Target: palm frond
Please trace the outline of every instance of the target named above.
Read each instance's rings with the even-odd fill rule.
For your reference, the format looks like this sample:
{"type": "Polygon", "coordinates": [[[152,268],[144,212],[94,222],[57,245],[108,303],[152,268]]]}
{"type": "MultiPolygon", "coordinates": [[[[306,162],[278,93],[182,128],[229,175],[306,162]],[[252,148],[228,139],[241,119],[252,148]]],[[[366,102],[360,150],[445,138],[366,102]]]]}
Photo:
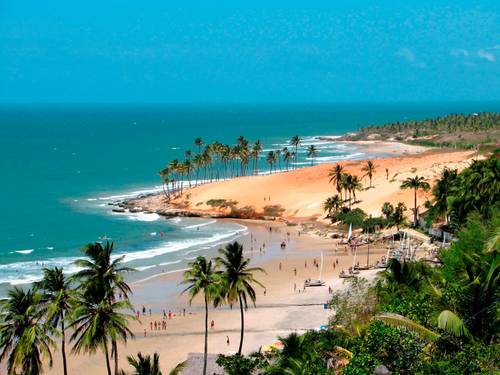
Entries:
{"type": "Polygon", "coordinates": [[[388,325],[395,328],[401,329],[405,329],[412,332],[416,334],[423,339],[427,341],[435,341],[440,338],[439,334],[415,322],[410,319],[398,314],[392,313],[381,313],[383,314],[376,315],[373,319],[379,320],[388,325]]]}
{"type": "Polygon", "coordinates": [[[449,310],[443,310],[438,317],[438,326],[442,329],[457,337],[470,337],[470,333],[462,320],[456,314],[449,310]]]}

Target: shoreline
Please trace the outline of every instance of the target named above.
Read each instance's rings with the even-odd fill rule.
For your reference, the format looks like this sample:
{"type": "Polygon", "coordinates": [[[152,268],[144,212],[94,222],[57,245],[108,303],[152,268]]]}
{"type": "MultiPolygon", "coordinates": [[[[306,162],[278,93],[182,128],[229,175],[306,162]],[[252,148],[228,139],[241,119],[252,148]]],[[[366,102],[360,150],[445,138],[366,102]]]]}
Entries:
{"type": "MultiPolygon", "coordinates": [[[[257,307],[249,306],[245,318],[246,322],[244,354],[258,350],[260,346],[275,342],[278,336],[315,329],[326,323],[331,312],[322,307],[329,300],[328,286],[337,291],[345,287],[343,279],[338,278],[339,270],[351,266],[353,255],[336,244],[338,240],[321,237],[309,232],[299,232],[297,226],[287,232],[291,228],[280,222],[252,222],[249,226],[249,232],[238,239],[244,246],[246,256],[250,258],[252,267],[264,267],[266,274],[258,273],[254,276],[266,286],[266,292],[257,286],[257,307]],[[306,278],[317,278],[319,270],[312,264],[320,259],[322,252],[324,256],[323,279],[326,283],[323,287],[309,288],[303,293],[303,283],[306,278]],[[280,244],[285,236],[288,246],[282,251],[280,244]],[[259,248],[266,244],[264,252],[260,253],[259,248]],[[250,246],[252,242],[257,244],[252,251],[250,246]],[[338,264],[333,269],[333,262],[338,259],[338,264]]],[[[180,294],[182,273],[178,271],[170,274],[162,274],[153,279],[132,285],[134,293],[132,297],[134,308],[141,310],[144,304],[147,315],[140,317],[141,322],[132,322],[131,328],[136,337],[125,346],[120,343],[120,368],[126,368],[126,355],[135,355],[139,351],[148,353],[159,352],[161,369],[166,372],[185,359],[190,352],[202,352],[203,324],[203,310],[202,301],[198,296],[190,306],[186,296],[180,294]],[[150,330],[151,321],[163,321],[163,310],[173,312],[172,319],[166,318],[167,330],[150,330]],[[147,334],[144,338],[144,328],[147,334]]],[[[215,328],[209,331],[209,352],[226,354],[236,351],[239,341],[239,309],[230,309],[227,305],[217,309],[210,308],[209,319],[215,321],[215,328]],[[230,345],[225,344],[227,335],[230,339],[230,345]]],[[[103,355],[98,353],[91,357],[79,355],[72,358],[70,371],[75,374],[102,373],[103,355]]],[[[385,247],[373,245],[370,254],[371,264],[386,253],[385,247]]],[[[360,276],[372,280],[380,269],[362,271],[360,276]]],[[[58,373],[60,357],[54,355],[54,368],[45,372],[52,374],[58,373]]],[[[359,260],[363,264],[366,254],[366,249],[359,249],[359,260]]]]}

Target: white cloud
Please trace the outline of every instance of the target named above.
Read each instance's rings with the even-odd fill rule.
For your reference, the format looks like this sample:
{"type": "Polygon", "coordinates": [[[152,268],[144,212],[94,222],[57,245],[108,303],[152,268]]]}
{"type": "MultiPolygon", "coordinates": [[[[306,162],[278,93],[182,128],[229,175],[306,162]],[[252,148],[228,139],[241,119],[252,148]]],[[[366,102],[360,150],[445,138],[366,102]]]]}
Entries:
{"type": "Polygon", "coordinates": [[[416,61],[416,57],[414,52],[411,49],[407,48],[401,48],[396,52],[396,56],[400,57],[410,62],[414,62],[416,61]]]}
{"type": "Polygon", "coordinates": [[[490,62],[495,62],[496,60],[495,55],[482,49],[477,52],[477,56],[481,59],[484,59],[490,62]]]}
{"type": "Polygon", "coordinates": [[[416,55],[411,49],[405,47],[398,50],[395,55],[405,60],[411,64],[412,65],[418,68],[426,68],[426,63],[419,60],[416,55]]]}
{"type": "Polygon", "coordinates": [[[454,56],[459,56],[468,57],[470,54],[468,50],[464,49],[452,49],[450,52],[451,55],[454,56]]]}

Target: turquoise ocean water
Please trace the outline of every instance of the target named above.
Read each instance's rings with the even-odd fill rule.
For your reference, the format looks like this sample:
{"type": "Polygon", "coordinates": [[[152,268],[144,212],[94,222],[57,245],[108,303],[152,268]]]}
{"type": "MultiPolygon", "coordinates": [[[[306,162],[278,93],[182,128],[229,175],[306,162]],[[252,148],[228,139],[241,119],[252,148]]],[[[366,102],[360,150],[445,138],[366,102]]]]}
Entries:
{"type": "MultiPolygon", "coordinates": [[[[27,283],[38,279],[43,266],[64,266],[69,272],[74,271],[73,260],[77,258],[83,245],[104,238],[111,238],[115,243],[117,253],[124,254],[128,264],[141,270],[135,277],[144,277],[156,264],[165,270],[177,269],[194,256],[237,237],[246,230],[244,226],[205,219],[162,219],[155,215],[119,215],[111,213],[107,204],[113,200],[159,189],[158,171],[172,158],[182,158],[186,149],[196,150],[192,140],[200,135],[207,143],[215,140],[231,144],[241,134],[251,141],[260,139],[266,150],[283,147],[291,136],[298,134],[304,139],[304,145],[316,144],[320,151],[319,162],[347,159],[360,159],[368,156],[355,149],[334,143],[325,143],[315,137],[323,135],[339,135],[364,125],[424,118],[453,113],[466,113],[500,110],[500,103],[434,103],[421,104],[224,105],[0,105],[0,290],[9,285],[27,283]]],[[[300,157],[301,163],[308,164],[304,152],[300,157]]]]}

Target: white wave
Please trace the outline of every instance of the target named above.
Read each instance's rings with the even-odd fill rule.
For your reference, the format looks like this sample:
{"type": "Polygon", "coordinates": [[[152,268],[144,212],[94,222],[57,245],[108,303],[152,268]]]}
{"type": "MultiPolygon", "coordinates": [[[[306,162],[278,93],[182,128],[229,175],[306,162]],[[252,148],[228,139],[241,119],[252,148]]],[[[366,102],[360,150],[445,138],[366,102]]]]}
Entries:
{"type": "Polygon", "coordinates": [[[236,230],[228,233],[215,234],[209,237],[205,237],[196,239],[178,241],[174,242],[168,242],[162,246],[144,250],[119,254],[116,256],[124,256],[124,262],[130,262],[136,260],[147,259],[152,258],[169,253],[175,252],[200,245],[204,245],[212,243],[216,243],[224,239],[232,238],[246,231],[247,227],[241,226],[242,228],[236,230]]]}
{"type": "Polygon", "coordinates": [[[87,201],[97,201],[97,198],[88,198],[87,201]]]}
{"type": "Polygon", "coordinates": [[[33,249],[28,249],[24,250],[17,250],[13,251],[16,253],[23,254],[30,254],[35,250],[33,249]]]}
{"type": "Polygon", "coordinates": [[[151,232],[150,235],[152,236],[156,236],[157,234],[157,232],[151,232]]]}
{"type": "Polygon", "coordinates": [[[142,266],[136,267],[134,268],[138,271],[142,271],[153,268],[158,267],[155,265],[150,265],[148,266],[142,266]]]}
{"type": "Polygon", "coordinates": [[[168,219],[168,222],[172,224],[176,224],[181,222],[182,220],[183,219],[179,217],[176,217],[168,219]]]}
{"type": "Polygon", "coordinates": [[[183,261],[181,260],[175,260],[177,261],[174,261],[159,263],[158,266],[164,266],[168,265],[177,264],[183,261]]]}
{"type": "Polygon", "coordinates": [[[150,222],[160,219],[160,215],[159,215],[155,213],[144,213],[140,212],[142,213],[127,213],[125,214],[129,220],[139,221],[150,222]]]}
{"type": "Polygon", "coordinates": [[[208,222],[199,224],[191,225],[183,227],[182,229],[190,229],[202,227],[207,226],[213,224],[217,222],[216,220],[213,220],[208,222]]]}
{"type": "Polygon", "coordinates": [[[49,250],[54,250],[54,247],[52,246],[47,246],[46,249],[49,250]]]}

